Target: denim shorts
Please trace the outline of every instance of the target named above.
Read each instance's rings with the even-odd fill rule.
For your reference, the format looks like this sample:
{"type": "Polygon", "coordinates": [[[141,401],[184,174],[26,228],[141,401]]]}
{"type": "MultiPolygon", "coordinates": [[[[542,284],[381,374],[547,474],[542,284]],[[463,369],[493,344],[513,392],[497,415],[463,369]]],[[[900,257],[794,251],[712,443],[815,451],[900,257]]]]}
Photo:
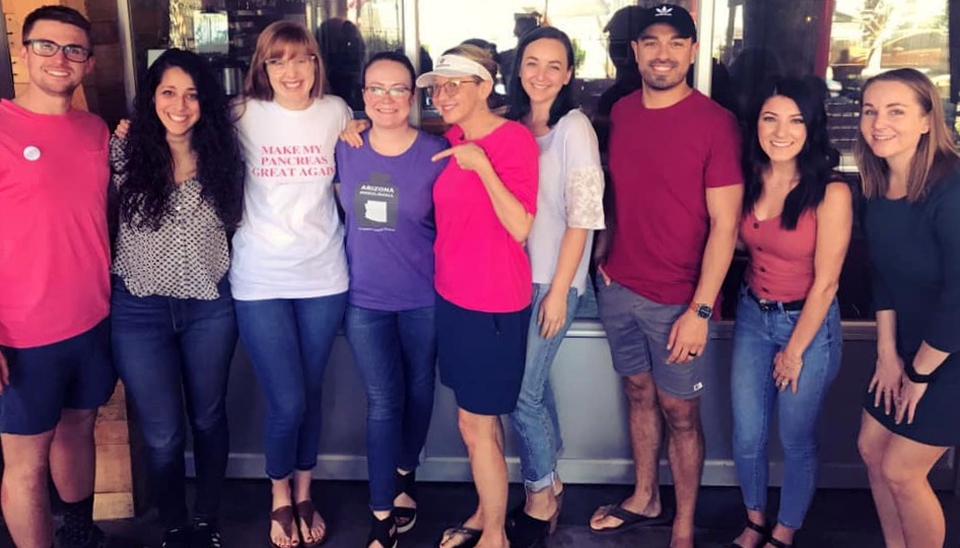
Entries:
{"type": "Polygon", "coordinates": [[[709,341],[701,354],[689,362],[672,364],[666,362],[671,352],[666,348],[672,325],[687,309],[686,305],[661,304],[648,299],[613,281],[607,286],[598,272],[597,291],[600,317],[606,332],[615,371],[622,376],[651,373],[658,389],[670,396],[680,399],[688,399],[699,397],[704,387],[703,371],[708,361],[711,347],[709,341]]]}
{"type": "Polygon", "coordinates": [[[0,346],[0,350],[7,361],[10,375],[10,383],[0,396],[0,432],[5,434],[34,435],[50,431],[58,424],[63,409],[95,409],[107,402],[113,393],[117,379],[111,360],[110,319],[104,319],[90,330],[68,339],[47,345],[29,348],[13,348],[0,346]]]}

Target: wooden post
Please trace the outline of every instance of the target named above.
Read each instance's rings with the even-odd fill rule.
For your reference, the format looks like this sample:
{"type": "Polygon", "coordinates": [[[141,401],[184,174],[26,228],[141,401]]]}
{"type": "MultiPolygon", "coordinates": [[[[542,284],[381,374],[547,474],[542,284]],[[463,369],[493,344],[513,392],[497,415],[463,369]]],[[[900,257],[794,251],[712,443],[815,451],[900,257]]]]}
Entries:
{"type": "Polygon", "coordinates": [[[133,485],[125,393],[122,383],[118,383],[112,399],[98,411],[95,428],[96,450],[96,472],[94,510],[94,518],[98,520],[126,518],[134,516],[133,485]]]}

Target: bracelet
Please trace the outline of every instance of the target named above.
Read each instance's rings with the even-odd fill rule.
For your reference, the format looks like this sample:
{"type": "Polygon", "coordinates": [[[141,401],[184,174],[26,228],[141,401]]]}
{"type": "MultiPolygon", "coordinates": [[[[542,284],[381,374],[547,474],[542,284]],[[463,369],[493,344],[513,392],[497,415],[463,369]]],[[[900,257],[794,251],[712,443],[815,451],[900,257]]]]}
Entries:
{"type": "Polygon", "coordinates": [[[917,372],[912,366],[905,366],[904,371],[909,380],[914,383],[919,384],[926,384],[930,383],[933,379],[933,374],[921,374],[917,372]]]}

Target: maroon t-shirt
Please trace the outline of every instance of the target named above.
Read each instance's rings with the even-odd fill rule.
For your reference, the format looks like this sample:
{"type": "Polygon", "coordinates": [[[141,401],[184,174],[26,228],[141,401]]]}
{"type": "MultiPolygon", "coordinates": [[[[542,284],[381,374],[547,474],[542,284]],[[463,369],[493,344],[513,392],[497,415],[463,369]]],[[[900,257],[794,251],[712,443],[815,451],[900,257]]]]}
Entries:
{"type": "Polygon", "coordinates": [[[709,219],[706,203],[706,188],[742,184],[743,180],[740,164],[740,136],[735,117],[731,113],[696,90],[675,105],[660,109],[647,109],[642,103],[642,89],[618,100],[611,113],[609,164],[615,203],[615,222],[610,251],[603,269],[611,278],[640,295],[661,304],[685,304],[691,301],[699,278],[704,249],[709,232],[709,219]]]}

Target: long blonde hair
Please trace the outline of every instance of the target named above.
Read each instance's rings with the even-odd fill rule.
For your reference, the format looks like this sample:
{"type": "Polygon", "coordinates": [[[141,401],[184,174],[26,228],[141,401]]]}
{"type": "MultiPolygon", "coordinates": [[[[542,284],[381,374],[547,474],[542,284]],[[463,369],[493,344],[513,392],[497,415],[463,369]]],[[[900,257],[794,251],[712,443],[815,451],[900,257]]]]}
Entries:
{"type": "Polygon", "coordinates": [[[282,57],[288,48],[302,48],[305,54],[314,56],[314,82],[309,93],[311,97],[322,98],[325,86],[325,70],[317,42],[310,32],[302,24],[291,21],[281,20],[268,25],[258,36],[256,47],[246,79],[243,94],[245,99],[254,99],[272,101],[274,94],[266,70],[266,61],[271,58],[282,57]]]}
{"type": "MultiPolygon", "coordinates": [[[[913,91],[920,106],[928,117],[929,131],[922,135],[910,164],[907,181],[907,201],[914,202],[921,200],[932,186],[941,178],[950,167],[960,165],[960,153],[954,143],[951,131],[946,123],[942,102],[936,87],[923,73],[911,68],[904,68],[882,73],[867,80],[862,89],[861,98],[865,95],[870,86],[878,82],[898,82],[907,86],[913,91]]],[[[855,147],[855,157],[862,179],[863,192],[866,198],[882,197],[887,193],[889,166],[885,160],[876,156],[867,143],[861,131],[858,135],[855,147]]]]}

